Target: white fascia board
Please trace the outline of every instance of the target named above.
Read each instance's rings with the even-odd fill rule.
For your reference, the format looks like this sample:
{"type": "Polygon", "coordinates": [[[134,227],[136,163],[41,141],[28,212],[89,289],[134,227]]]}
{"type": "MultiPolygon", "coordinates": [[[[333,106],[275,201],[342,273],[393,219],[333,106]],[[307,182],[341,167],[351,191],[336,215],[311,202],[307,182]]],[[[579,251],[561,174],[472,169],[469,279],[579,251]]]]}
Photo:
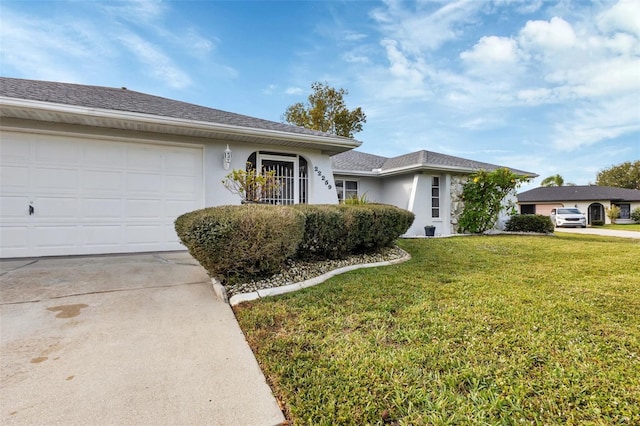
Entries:
{"type": "Polygon", "coordinates": [[[0,105],[51,112],[109,119],[116,119],[139,123],[192,129],[234,135],[282,139],[297,142],[306,142],[329,146],[343,147],[351,149],[359,147],[363,142],[357,140],[339,137],[328,137],[293,133],[267,129],[259,129],[247,127],[161,116],[156,116],[147,114],[96,108],[90,108],[78,106],[6,97],[0,97],[0,105]]]}

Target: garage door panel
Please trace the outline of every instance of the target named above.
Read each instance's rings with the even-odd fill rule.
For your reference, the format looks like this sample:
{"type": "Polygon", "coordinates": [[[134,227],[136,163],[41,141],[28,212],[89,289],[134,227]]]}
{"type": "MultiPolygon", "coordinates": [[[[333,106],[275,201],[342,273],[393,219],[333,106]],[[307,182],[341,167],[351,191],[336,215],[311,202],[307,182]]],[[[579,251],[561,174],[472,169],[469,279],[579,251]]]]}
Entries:
{"type": "Polygon", "coordinates": [[[126,202],[125,216],[130,218],[134,218],[157,219],[159,215],[163,215],[163,204],[160,200],[152,199],[131,199],[126,202]]]}
{"type": "Polygon", "coordinates": [[[81,188],[85,191],[90,191],[89,194],[96,195],[104,193],[121,193],[124,188],[123,181],[123,172],[117,171],[91,170],[84,170],[82,173],[82,179],[81,188]]]}
{"type": "Polygon", "coordinates": [[[164,162],[163,157],[163,153],[161,149],[154,147],[148,147],[130,146],[127,151],[127,168],[133,170],[138,170],[142,171],[147,170],[153,171],[162,170],[164,162]]]}
{"type": "Polygon", "coordinates": [[[166,160],[166,171],[172,173],[178,172],[194,174],[192,173],[198,173],[202,166],[202,159],[198,152],[193,152],[193,150],[182,150],[178,151],[167,152],[166,160]]]}
{"type": "Polygon", "coordinates": [[[27,196],[2,196],[0,199],[0,217],[2,222],[6,223],[10,221],[21,220],[26,220],[30,214],[28,214],[29,200],[27,196]]]}
{"type": "Polygon", "coordinates": [[[31,171],[31,191],[41,191],[72,192],[76,193],[79,185],[79,171],[75,169],[49,168],[38,167],[31,171]]]}
{"type": "Polygon", "coordinates": [[[15,249],[19,249],[19,251],[26,251],[28,247],[28,242],[29,226],[3,226],[0,230],[0,238],[2,241],[2,257],[10,257],[13,255],[5,255],[4,251],[8,249],[14,250],[15,249]]]}
{"type": "Polygon", "coordinates": [[[33,227],[30,233],[30,237],[33,242],[33,245],[36,249],[41,248],[55,249],[53,248],[74,248],[79,246],[78,229],[78,225],[68,225],[66,226],[58,224],[53,225],[37,225],[33,227]]]}
{"type": "Polygon", "coordinates": [[[155,225],[130,225],[126,226],[126,243],[132,246],[139,245],[160,244],[163,239],[163,227],[160,223],[155,225]]]}
{"type": "Polygon", "coordinates": [[[170,200],[165,203],[165,212],[168,217],[176,217],[185,213],[201,208],[195,201],[191,200],[170,200]]]}
{"type": "Polygon", "coordinates": [[[123,237],[124,227],[117,224],[109,226],[101,225],[87,225],[83,227],[83,245],[88,247],[99,248],[97,247],[110,248],[118,247],[122,245],[123,237]]]}
{"type": "Polygon", "coordinates": [[[123,209],[124,201],[119,198],[84,198],[82,201],[82,208],[81,219],[89,221],[94,221],[100,219],[117,219],[119,220],[123,218],[123,209]]]}
{"type": "Polygon", "coordinates": [[[126,151],[125,149],[126,145],[122,143],[107,143],[93,142],[95,143],[85,145],[82,155],[82,163],[84,167],[93,168],[125,168],[126,151]]]}
{"type": "Polygon", "coordinates": [[[184,197],[192,198],[195,193],[196,195],[200,187],[200,178],[196,176],[180,176],[170,175],[166,176],[165,187],[165,192],[171,194],[172,197],[178,194],[184,197]]]}
{"type": "Polygon", "coordinates": [[[34,156],[35,161],[45,163],[52,163],[58,165],[76,165],[80,164],[80,147],[79,142],[72,140],[67,140],[57,137],[53,139],[44,141],[38,141],[35,143],[34,156]]]}
{"type": "Polygon", "coordinates": [[[4,138],[0,138],[1,164],[10,163],[18,163],[27,164],[29,159],[30,145],[28,140],[23,137],[13,138],[4,138]]]}
{"type": "MultiPolygon", "coordinates": [[[[28,166],[13,166],[3,165],[0,168],[0,178],[3,192],[20,191],[27,191],[29,187],[29,170],[28,166]]],[[[4,152],[1,153],[4,157],[4,152]]]]}
{"type": "Polygon", "coordinates": [[[148,196],[154,196],[162,194],[162,188],[163,176],[160,174],[138,173],[127,173],[126,178],[126,191],[132,193],[143,193],[148,196]]]}
{"type": "Polygon", "coordinates": [[[79,208],[79,201],[76,197],[38,197],[33,201],[34,211],[34,218],[39,220],[60,219],[66,219],[72,221],[76,221],[78,218],[80,213],[79,208]]]}

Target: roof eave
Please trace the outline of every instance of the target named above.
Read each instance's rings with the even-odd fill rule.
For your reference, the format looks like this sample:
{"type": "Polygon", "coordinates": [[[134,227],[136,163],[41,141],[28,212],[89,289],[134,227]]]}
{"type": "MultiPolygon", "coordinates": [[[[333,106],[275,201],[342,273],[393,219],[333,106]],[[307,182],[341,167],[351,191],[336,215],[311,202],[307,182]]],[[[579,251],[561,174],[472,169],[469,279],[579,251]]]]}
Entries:
{"type": "Polygon", "coordinates": [[[0,96],[0,106],[28,111],[54,113],[62,116],[69,115],[85,117],[100,120],[111,120],[110,125],[105,127],[113,127],[113,122],[118,120],[129,123],[134,123],[138,126],[149,127],[144,130],[158,133],[158,129],[171,127],[173,134],[191,134],[186,130],[203,132],[214,137],[227,136],[233,138],[249,138],[277,145],[278,140],[307,145],[311,148],[319,149],[326,153],[333,154],[347,151],[358,147],[363,143],[357,140],[341,137],[309,135],[273,130],[199,121],[131,112],[78,106],[0,96]]]}

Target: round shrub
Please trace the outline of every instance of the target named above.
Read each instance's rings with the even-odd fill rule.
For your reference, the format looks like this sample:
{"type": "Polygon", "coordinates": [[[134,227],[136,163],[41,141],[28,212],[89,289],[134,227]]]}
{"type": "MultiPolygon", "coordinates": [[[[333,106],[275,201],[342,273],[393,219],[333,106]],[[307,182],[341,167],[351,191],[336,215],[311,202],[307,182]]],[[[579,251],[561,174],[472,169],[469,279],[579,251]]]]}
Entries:
{"type": "Polygon", "coordinates": [[[640,223],[640,207],[637,207],[632,211],[630,216],[632,220],[636,223],[640,223]]]}
{"type": "Polygon", "coordinates": [[[521,214],[517,215],[511,216],[505,225],[505,230],[511,232],[521,232],[544,233],[553,233],[554,227],[550,217],[542,215],[530,214],[521,214]]]}
{"type": "Polygon", "coordinates": [[[266,205],[243,205],[239,206],[226,206],[207,208],[184,214],[175,220],[175,229],[180,239],[195,259],[208,271],[209,275],[224,283],[237,279],[247,279],[271,275],[281,270],[285,261],[294,256],[303,237],[305,218],[302,213],[289,207],[266,205]]]}

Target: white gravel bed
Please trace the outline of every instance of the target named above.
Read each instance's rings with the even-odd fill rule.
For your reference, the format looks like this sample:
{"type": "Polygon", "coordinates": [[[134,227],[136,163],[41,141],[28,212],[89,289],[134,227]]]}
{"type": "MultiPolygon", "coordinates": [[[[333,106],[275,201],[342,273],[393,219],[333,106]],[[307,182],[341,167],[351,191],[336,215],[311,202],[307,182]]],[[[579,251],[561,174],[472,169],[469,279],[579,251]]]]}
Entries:
{"type": "Polygon", "coordinates": [[[237,294],[254,292],[260,290],[284,286],[308,280],[319,276],[331,271],[347,266],[373,263],[396,260],[406,256],[406,252],[396,246],[389,248],[385,248],[376,253],[368,254],[353,255],[345,259],[318,261],[309,261],[291,260],[287,261],[286,268],[282,273],[272,276],[268,278],[244,283],[235,283],[224,287],[229,298],[237,294]]]}

